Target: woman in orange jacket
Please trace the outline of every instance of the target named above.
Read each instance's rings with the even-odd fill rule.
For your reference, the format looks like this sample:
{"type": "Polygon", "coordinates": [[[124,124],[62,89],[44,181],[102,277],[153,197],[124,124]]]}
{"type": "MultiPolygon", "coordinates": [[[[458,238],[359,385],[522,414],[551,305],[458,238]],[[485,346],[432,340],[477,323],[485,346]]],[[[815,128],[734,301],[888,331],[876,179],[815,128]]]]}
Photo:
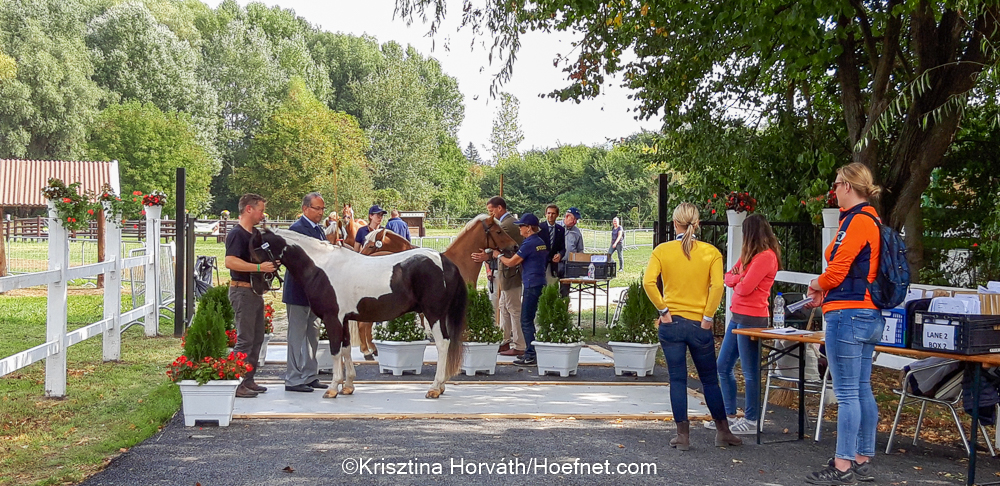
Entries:
{"type": "Polygon", "coordinates": [[[814,305],[822,305],[826,325],[825,344],[835,392],[838,401],[837,440],[836,456],[825,469],[807,474],[806,481],[811,484],[828,485],[851,484],[857,481],[874,481],[870,459],[874,456],[878,409],[871,387],[872,358],[875,344],[879,342],[884,325],[880,310],[873,304],[869,289],[877,274],[880,250],[879,216],[868,201],[880,194],[881,189],[873,183],[872,172],[862,163],[852,163],[839,169],[833,186],[840,208],[840,226],[835,239],[824,252],[828,266],[820,276],[810,282],[808,291],[814,305]]]}

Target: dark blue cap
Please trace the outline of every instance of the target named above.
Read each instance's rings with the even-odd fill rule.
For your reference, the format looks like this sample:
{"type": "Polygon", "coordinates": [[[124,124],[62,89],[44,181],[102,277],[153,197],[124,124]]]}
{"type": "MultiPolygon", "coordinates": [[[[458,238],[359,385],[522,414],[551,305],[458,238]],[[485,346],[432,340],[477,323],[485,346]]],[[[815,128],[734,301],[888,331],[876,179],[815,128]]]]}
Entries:
{"type": "Polygon", "coordinates": [[[522,214],[521,218],[514,222],[515,225],[522,226],[528,225],[529,226],[539,226],[539,219],[532,213],[527,213],[523,215],[522,214]]]}
{"type": "Polygon", "coordinates": [[[385,214],[388,212],[381,208],[377,204],[372,206],[371,207],[368,214],[370,215],[377,214],[385,214]]]}
{"type": "Polygon", "coordinates": [[[577,219],[581,219],[581,215],[579,210],[575,207],[571,207],[567,209],[566,213],[571,214],[577,219]]]}

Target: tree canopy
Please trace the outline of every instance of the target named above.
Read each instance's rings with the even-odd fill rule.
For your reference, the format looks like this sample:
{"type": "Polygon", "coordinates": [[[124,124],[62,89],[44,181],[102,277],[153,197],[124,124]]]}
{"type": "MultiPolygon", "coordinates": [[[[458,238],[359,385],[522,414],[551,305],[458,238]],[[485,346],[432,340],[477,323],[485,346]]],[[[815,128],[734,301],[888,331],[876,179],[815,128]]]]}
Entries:
{"type": "MultiPolygon", "coordinates": [[[[493,52],[507,61],[498,81],[509,78],[523,34],[528,31],[575,31],[583,33],[571,57],[564,58],[569,85],[552,90],[549,95],[564,100],[592,97],[599,94],[609,75],[623,75],[625,85],[633,90],[639,117],[662,116],[670,129],[740,107],[773,120],[781,110],[802,113],[802,120],[812,120],[813,110],[831,109],[844,127],[850,159],[868,165],[886,190],[880,208],[886,222],[897,228],[905,227],[909,247],[919,250],[922,220],[919,202],[934,169],[940,166],[962,119],[968,94],[985,73],[995,77],[1000,37],[997,21],[1000,5],[990,1],[949,2],[936,0],[855,2],[713,1],[692,3],[675,0],[606,3],[587,0],[539,3],[513,2],[478,2],[463,0],[463,25],[497,37],[493,52]]],[[[434,29],[445,13],[445,0],[396,0],[401,13],[412,18],[433,9],[434,29]]],[[[920,250],[909,254],[919,260],[920,250]]]]}

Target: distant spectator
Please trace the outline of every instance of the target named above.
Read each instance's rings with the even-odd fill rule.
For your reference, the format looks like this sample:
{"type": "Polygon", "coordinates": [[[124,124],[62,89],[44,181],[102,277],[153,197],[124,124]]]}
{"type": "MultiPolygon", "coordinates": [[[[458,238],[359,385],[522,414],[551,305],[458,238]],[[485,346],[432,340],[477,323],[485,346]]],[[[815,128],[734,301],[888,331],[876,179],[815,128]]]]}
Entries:
{"type": "Polygon", "coordinates": [[[390,214],[391,218],[386,224],[385,228],[401,236],[402,236],[409,242],[412,240],[408,229],[408,225],[400,218],[400,212],[394,208],[390,214]]]}
{"type": "MultiPolygon", "coordinates": [[[[567,209],[564,219],[565,235],[565,253],[584,253],[584,245],[582,233],[576,225],[581,217],[579,210],[575,207],[571,207],[567,209]]],[[[560,292],[563,297],[569,296],[570,284],[560,284],[560,292]]]]}
{"type": "Polygon", "coordinates": [[[619,217],[614,217],[612,221],[613,227],[611,233],[611,238],[612,242],[608,252],[611,256],[617,251],[619,266],[619,270],[623,270],[624,268],[622,253],[623,251],[624,231],[620,224],[619,217]]]}

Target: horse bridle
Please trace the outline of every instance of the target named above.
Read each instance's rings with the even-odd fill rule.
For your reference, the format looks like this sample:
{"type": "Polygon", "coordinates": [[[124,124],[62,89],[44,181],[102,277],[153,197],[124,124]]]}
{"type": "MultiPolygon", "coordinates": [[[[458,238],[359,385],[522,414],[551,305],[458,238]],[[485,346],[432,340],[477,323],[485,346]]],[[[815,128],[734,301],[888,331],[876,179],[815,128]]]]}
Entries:
{"type": "Polygon", "coordinates": [[[506,251],[500,248],[498,243],[496,242],[496,238],[491,234],[490,229],[494,224],[487,224],[485,220],[481,220],[480,222],[484,230],[486,237],[487,243],[487,247],[492,248],[499,252],[504,256],[509,258],[512,253],[510,250],[506,251]],[[491,243],[494,246],[490,246],[491,243]]]}
{"type": "Polygon", "coordinates": [[[279,271],[281,266],[278,260],[274,256],[270,248],[269,243],[263,242],[261,246],[257,249],[264,251],[268,256],[268,261],[275,265],[275,272],[268,272],[263,274],[264,281],[267,283],[267,291],[277,291],[281,289],[283,284],[283,280],[280,276],[280,272],[279,271]],[[276,288],[272,283],[275,279],[279,282],[276,288]]]}

